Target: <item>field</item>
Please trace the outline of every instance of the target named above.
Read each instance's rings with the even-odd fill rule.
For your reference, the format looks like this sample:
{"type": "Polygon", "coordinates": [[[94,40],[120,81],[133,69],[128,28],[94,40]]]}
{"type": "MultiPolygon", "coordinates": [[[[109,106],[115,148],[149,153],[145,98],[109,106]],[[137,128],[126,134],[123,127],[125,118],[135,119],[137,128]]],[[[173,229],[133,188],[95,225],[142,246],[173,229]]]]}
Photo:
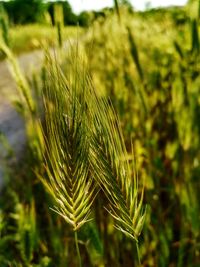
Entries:
{"type": "MultiPolygon", "coordinates": [[[[200,69],[200,54],[199,16],[186,7],[151,10],[144,12],[134,12],[122,6],[118,12],[109,12],[103,17],[98,18],[77,41],[71,44],[71,49],[59,47],[54,55],[47,51],[42,71],[27,81],[21,74],[10,50],[17,52],[26,49],[14,42],[10,49],[1,42],[2,53],[7,57],[13,67],[13,73],[21,96],[16,106],[24,120],[28,142],[22,156],[13,167],[7,166],[7,183],[1,193],[0,212],[0,266],[19,267],[23,266],[44,267],[108,266],[125,267],[137,266],[150,267],[200,267],[200,199],[198,193],[200,189],[200,69]]],[[[29,25],[22,36],[11,31],[11,37],[33,49],[37,42],[27,36],[30,30],[34,32],[35,26],[29,25]]],[[[48,41],[51,46],[56,43],[59,37],[54,33],[48,41]]],[[[40,30],[41,40],[49,35],[49,31],[44,28],[44,36],[40,30]]],[[[64,32],[61,39],[66,40],[64,32]]]]}
{"type": "MultiPolygon", "coordinates": [[[[57,33],[57,28],[49,25],[31,24],[27,24],[29,25],[18,25],[9,29],[9,38],[10,46],[13,52],[16,54],[33,51],[35,49],[40,49],[43,44],[43,46],[47,45],[52,46],[52,47],[58,44],[57,33]]],[[[77,33],[77,32],[81,33],[81,29],[74,26],[68,26],[62,28],[62,33],[63,39],[67,41],[71,38],[76,37],[77,33]]],[[[3,55],[1,55],[0,54],[1,58],[3,58],[3,55]]],[[[1,35],[1,42],[2,40],[2,33],[1,35]]]]}

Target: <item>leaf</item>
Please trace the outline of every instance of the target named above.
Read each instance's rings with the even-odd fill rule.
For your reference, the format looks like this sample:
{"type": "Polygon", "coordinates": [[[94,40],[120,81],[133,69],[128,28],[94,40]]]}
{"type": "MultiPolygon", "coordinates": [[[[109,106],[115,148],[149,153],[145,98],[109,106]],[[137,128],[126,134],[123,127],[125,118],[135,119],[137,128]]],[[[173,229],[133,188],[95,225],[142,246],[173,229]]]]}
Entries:
{"type": "Polygon", "coordinates": [[[114,2],[115,8],[118,16],[119,22],[120,20],[120,13],[118,0],[114,0],[114,2]]]}

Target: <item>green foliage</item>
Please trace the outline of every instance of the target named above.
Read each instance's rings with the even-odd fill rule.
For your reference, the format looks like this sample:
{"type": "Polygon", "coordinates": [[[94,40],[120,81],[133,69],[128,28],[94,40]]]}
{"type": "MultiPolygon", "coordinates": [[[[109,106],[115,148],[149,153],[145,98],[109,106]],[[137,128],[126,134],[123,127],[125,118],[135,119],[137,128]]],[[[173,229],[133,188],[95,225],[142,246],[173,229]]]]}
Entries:
{"type": "Polygon", "coordinates": [[[28,266],[33,258],[33,254],[37,244],[37,238],[36,221],[35,206],[33,200],[31,204],[30,202],[30,208],[27,204],[27,206],[17,205],[16,208],[16,213],[11,215],[16,221],[17,226],[17,230],[16,241],[18,242],[19,250],[21,254],[21,257],[25,265],[28,266]]]}
{"type": "Polygon", "coordinates": [[[91,12],[84,11],[80,13],[78,17],[78,24],[81,26],[86,27],[90,26],[92,21],[93,21],[93,13],[91,12]]]}
{"type": "Polygon", "coordinates": [[[48,5],[48,11],[50,15],[51,19],[52,25],[56,25],[57,21],[56,20],[56,7],[59,8],[59,6],[62,10],[62,14],[59,14],[63,17],[63,21],[65,25],[77,25],[77,15],[74,14],[70,5],[68,2],[69,1],[57,1],[53,2],[50,2],[46,5],[48,5]]]}
{"type": "MultiPolygon", "coordinates": [[[[189,16],[174,28],[174,9],[143,13],[132,17],[121,11],[121,26],[114,17],[108,19],[105,25],[95,24],[92,34],[85,43],[90,60],[90,65],[95,85],[113,100],[114,106],[120,115],[125,135],[125,141],[131,151],[129,136],[133,137],[133,146],[136,152],[140,175],[146,178],[146,201],[151,204],[152,209],[151,218],[143,235],[144,243],[141,248],[141,256],[144,266],[163,266],[176,265],[177,261],[180,266],[198,266],[199,244],[199,228],[196,223],[199,219],[198,191],[199,185],[198,178],[200,171],[199,165],[196,160],[195,166],[193,160],[199,158],[199,121],[197,117],[199,113],[199,52],[199,34],[198,23],[196,19],[190,22],[189,16]]],[[[185,10],[181,9],[182,14],[185,14],[185,10]]]]}
{"type": "Polygon", "coordinates": [[[6,2],[4,5],[7,11],[9,16],[12,23],[16,24],[33,23],[31,22],[41,21],[45,10],[46,8],[46,6],[44,5],[42,0],[31,0],[27,1],[21,0],[11,0],[13,1],[6,2]]]}
{"type": "Polygon", "coordinates": [[[95,265],[96,264],[98,264],[98,262],[103,262],[103,245],[99,235],[99,233],[95,222],[90,222],[89,223],[85,225],[82,232],[81,233],[80,237],[83,242],[85,242],[87,250],[88,250],[88,254],[92,263],[95,265]]]}
{"type": "Polygon", "coordinates": [[[192,19],[199,19],[200,17],[200,1],[198,0],[189,0],[187,4],[187,9],[188,7],[189,14],[192,19]]]}
{"type": "Polygon", "coordinates": [[[10,22],[14,24],[28,24],[38,22],[36,23],[43,22],[41,23],[46,23],[45,15],[49,13],[52,24],[53,25],[55,26],[57,21],[56,20],[55,8],[57,7],[61,7],[62,9],[62,14],[65,26],[66,25],[76,25],[77,23],[77,17],[73,12],[71,7],[68,1],[58,1],[50,2],[52,1],[34,0],[30,0],[26,1],[22,0],[10,0],[12,1],[5,2],[1,2],[2,6],[4,7],[8,14],[10,22]]]}

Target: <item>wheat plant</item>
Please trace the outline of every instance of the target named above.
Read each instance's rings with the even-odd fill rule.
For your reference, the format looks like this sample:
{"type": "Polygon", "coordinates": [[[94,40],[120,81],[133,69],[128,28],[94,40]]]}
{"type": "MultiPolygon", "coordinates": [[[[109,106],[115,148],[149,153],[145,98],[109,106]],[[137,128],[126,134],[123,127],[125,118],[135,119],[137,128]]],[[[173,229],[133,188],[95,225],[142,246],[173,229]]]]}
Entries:
{"type": "Polygon", "coordinates": [[[42,130],[44,134],[45,152],[44,156],[45,162],[44,166],[47,174],[45,177],[39,176],[56,201],[56,206],[52,209],[64,218],[66,222],[71,225],[75,234],[75,238],[80,267],[81,265],[80,254],[78,249],[77,230],[88,221],[93,201],[97,192],[92,175],[90,169],[89,153],[90,145],[90,133],[88,119],[88,113],[85,98],[86,91],[85,90],[84,79],[78,76],[77,72],[72,73],[71,81],[66,79],[56,61],[48,58],[48,69],[47,78],[43,95],[45,110],[45,122],[42,130]]]}
{"type": "MultiPolygon", "coordinates": [[[[143,208],[143,190],[139,193],[138,180],[136,169],[131,168],[132,165],[130,161],[134,159],[128,155],[119,121],[112,107],[112,105],[108,100],[95,96],[91,102],[93,106],[92,108],[94,121],[94,131],[92,140],[91,157],[92,164],[96,179],[106,196],[109,202],[107,210],[115,220],[115,227],[124,234],[135,241],[138,250],[138,238],[142,229],[145,217],[145,211],[143,208]]],[[[139,256],[139,250],[138,252],[138,258],[139,256]]]]}
{"type": "Polygon", "coordinates": [[[66,78],[55,60],[49,59],[48,69],[49,73],[43,95],[45,110],[45,126],[43,126],[43,130],[45,146],[45,168],[47,175],[46,177],[40,177],[45,185],[51,193],[56,201],[57,205],[53,210],[59,214],[65,219],[67,223],[71,224],[76,235],[77,230],[88,220],[92,204],[100,187],[109,201],[109,206],[106,208],[116,221],[116,228],[133,239],[137,242],[144,222],[145,214],[142,207],[143,197],[143,189],[139,198],[138,182],[129,166],[128,157],[118,119],[108,101],[96,93],[86,67],[81,58],[77,54],[72,59],[70,64],[69,73],[66,78]]]}
{"type": "Polygon", "coordinates": [[[92,80],[89,74],[86,62],[79,51],[78,46],[74,53],[67,59],[67,74],[64,74],[60,63],[59,54],[53,57],[48,53],[46,54],[44,87],[42,91],[42,96],[44,108],[44,118],[39,123],[34,111],[37,110],[38,103],[35,103],[32,92],[18,68],[17,63],[7,47],[3,45],[3,49],[12,64],[14,76],[17,82],[19,90],[23,97],[25,112],[31,116],[25,116],[26,119],[31,117],[32,129],[36,138],[37,148],[41,147],[38,155],[42,155],[42,163],[36,168],[36,174],[53,197],[56,205],[51,209],[61,216],[72,228],[74,232],[75,242],[78,258],[79,266],[82,266],[78,242],[78,238],[77,233],[80,228],[91,219],[90,216],[94,200],[101,188],[108,200],[109,205],[105,208],[112,216],[116,222],[116,228],[137,242],[144,222],[145,214],[142,207],[143,199],[143,191],[139,192],[137,177],[131,168],[121,130],[119,120],[112,107],[111,103],[95,90],[92,80]]]}

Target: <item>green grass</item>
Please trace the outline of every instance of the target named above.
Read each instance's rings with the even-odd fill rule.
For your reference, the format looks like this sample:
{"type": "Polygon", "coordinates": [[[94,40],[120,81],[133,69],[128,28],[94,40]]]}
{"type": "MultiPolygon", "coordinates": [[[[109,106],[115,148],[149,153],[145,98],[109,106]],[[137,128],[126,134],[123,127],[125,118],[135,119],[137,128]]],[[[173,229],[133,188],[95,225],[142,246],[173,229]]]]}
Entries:
{"type": "MultiPolygon", "coordinates": [[[[39,24],[29,24],[31,25],[26,25],[11,27],[9,30],[9,39],[10,47],[15,54],[18,54],[31,51],[35,49],[40,49],[41,45],[45,45],[47,44],[51,46],[56,46],[58,45],[57,36],[57,28],[51,26],[39,24]]],[[[62,32],[63,40],[68,40],[77,36],[77,33],[81,34],[82,30],[82,29],[75,27],[71,26],[67,26],[67,27],[62,28],[62,32]]]]}

